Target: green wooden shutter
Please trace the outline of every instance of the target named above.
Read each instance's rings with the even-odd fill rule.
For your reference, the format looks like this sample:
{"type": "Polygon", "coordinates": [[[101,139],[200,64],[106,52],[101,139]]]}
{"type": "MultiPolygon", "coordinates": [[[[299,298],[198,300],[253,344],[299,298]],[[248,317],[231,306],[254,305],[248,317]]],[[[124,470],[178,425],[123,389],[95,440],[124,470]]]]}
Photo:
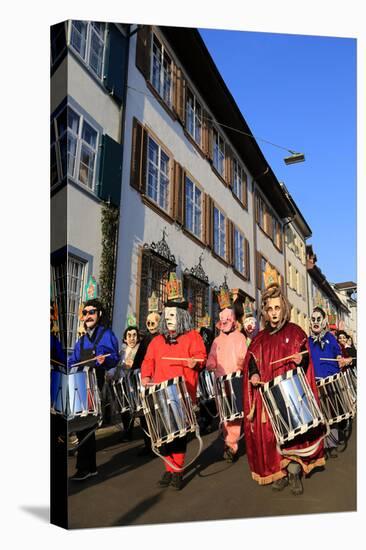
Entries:
{"type": "Polygon", "coordinates": [[[119,206],[121,193],[122,177],[122,157],[123,149],[122,145],[112,139],[108,134],[103,135],[102,148],[102,152],[100,168],[100,174],[98,191],[98,195],[102,200],[109,201],[115,206],[119,206]]]}
{"type": "Polygon", "coordinates": [[[114,24],[110,24],[108,30],[108,36],[106,56],[105,60],[104,79],[105,86],[116,99],[122,101],[124,97],[124,90],[126,79],[127,67],[128,39],[119,30],[114,24]]]}

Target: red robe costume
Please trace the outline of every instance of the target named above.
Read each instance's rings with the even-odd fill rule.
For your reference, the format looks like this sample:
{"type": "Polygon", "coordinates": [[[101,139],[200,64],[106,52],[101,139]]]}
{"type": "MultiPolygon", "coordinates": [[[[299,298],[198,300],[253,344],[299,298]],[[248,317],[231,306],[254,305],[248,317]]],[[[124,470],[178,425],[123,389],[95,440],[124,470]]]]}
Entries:
{"type": "MultiPolygon", "coordinates": [[[[271,362],[309,348],[307,335],[298,325],[287,322],[282,329],[272,335],[268,329],[260,331],[249,347],[244,366],[244,425],[247,455],[250,469],[254,480],[261,484],[269,484],[287,475],[286,467],[292,461],[298,462],[305,473],[309,473],[314,467],[325,465],[323,443],[322,441],[319,446],[308,458],[296,456],[296,448],[305,448],[315,442],[323,433],[323,427],[311,430],[296,438],[286,449],[294,449],[294,454],[283,456],[276,450],[276,439],[259,391],[259,387],[254,387],[249,381],[249,363],[251,356],[254,359],[262,382],[267,382],[291,369],[298,367],[291,359],[270,366],[271,362]],[[252,419],[247,417],[252,413],[252,419]]],[[[306,377],[317,401],[319,402],[312,362],[310,352],[307,356],[309,360],[306,377]]]]}
{"type": "MultiPolygon", "coordinates": [[[[202,338],[195,329],[178,336],[176,343],[171,344],[166,341],[163,335],[157,335],[149,345],[141,367],[141,378],[150,377],[153,383],[159,383],[177,376],[182,376],[186,383],[187,388],[193,403],[195,403],[199,372],[203,367],[207,356],[205,346],[202,338]],[[192,357],[205,360],[197,363],[194,369],[189,368],[186,362],[172,359],[171,361],[162,359],[162,357],[188,358],[192,357]]],[[[168,459],[180,469],[183,468],[184,463],[185,453],[181,452],[173,452],[167,455],[168,459]]],[[[171,467],[166,464],[165,465],[167,471],[175,471],[171,467]]]]}

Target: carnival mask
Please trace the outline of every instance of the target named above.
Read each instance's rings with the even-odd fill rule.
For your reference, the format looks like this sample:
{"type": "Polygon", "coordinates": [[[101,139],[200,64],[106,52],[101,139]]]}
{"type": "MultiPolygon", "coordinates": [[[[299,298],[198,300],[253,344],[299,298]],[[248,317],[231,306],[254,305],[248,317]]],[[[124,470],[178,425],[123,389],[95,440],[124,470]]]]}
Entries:
{"type": "Polygon", "coordinates": [[[256,318],[251,316],[251,317],[244,318],[243,327],[245,331],[248,336],[252,336],[255,332],[257,328],[257,322],[256,318]]]}
{"type": "Polygon", "coordinates": [[[164,316],[166,323],[166,325],[169,331],[174,332],[176,331],[177,323],[177,308],[175,307],[165,307],[164,310],[164,316]]]}
{"type": "Polygon", "coordinates": [[[125,344],[126,342],[128,347],[133,348],[136,346],[138,338],[137,333],[138,332],[134,329],[131,330],[127,331],[125,342],[125,344]]]}
{"type": "Polygon", "coordinates": [[[149,313],[146,320],[146,326],[148,330],[151,334],[155,334],[157,332],[160,319],[160,315],[157,313],[149,313]]]}
{"type": "Polygon", "coordinates": [[[275,298],[269,298],[267,304],[266,308],[266,312],[271,328],[275,328],[281,323],[283,314],[283,309],[281,300],[280,296],[275,298]]]}
{"type": "Polygon", "coordinates": [[[219,330],[220,330],[225,333],[229,332],[234,328],[236,320],[235,321],[235,316],[233,310],[228,308],[225,308],[225,309],[221,311],[219,315],[219,320],[220,318],[218,325],[219,330]]]}
{"type": "Polygon", "coordinates": [[[315,334],[319,334],[322,331],[326,329],[326,318],[318,311],[314,311],[311,316],[310,324],[311,332],[315,334]]]}

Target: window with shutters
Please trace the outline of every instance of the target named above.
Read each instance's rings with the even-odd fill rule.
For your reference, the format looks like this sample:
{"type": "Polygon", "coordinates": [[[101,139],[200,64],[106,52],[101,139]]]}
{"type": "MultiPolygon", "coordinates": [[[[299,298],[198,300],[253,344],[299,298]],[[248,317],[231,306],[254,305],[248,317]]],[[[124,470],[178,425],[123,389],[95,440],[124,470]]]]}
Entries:
{"type": "Polygon", "coordinates": [[[225,174],[225,168],[224,170],[225,162],[225,147],[223,138],[220,135],[215,129],[212,130],[213,142],[213,166],[223,178],[225,174]]]}
{"type": "Polygon", "coordinates": [[[78,55],[93,73],[96,76],[101,80],[103,76],[103,68],[105,48],[106,24],[101,22],[85,21],[79,21],[71,20],[70,35],[69,41],[71,49],[78,55]]]}
{"type": "Polygon", "coordinates": [[[196,97],[189,88],[187,88],[186,103],[186,128],[188,132],[197,144],[201,147],[202,143],[202,108],[196,97]]]}
{"type": "Polygon", "coordinates": [[[214,215],[213,218],[213,243],[214,251],[217,255],[226,260],[226,218],[224,214],[215,206],[213,210],[214,215]]]}
{"type": "Polygon", "coordinates": [[[159,41],[155,35],[153,37],[151,63],[151,82],[158,93],[170,108],[172,104],[172,61],[163,44],[159,41]]]}
{"type": "Polygon", "coordinates": [[[200,239],[202,238],[202,198],[203,198],[201,189],[196,185],[193,182],[187,175],[185,181],[185,228],[193,234],[200,239]]]}
{"type": "Polygon", "coordinates": [[[244,275],[246,274],[245,267],[245,239],[243,234],[239,231],[237,227],[234,227],[234,266],[236,270],[240,273],[244,275]]]}
{"type": "Polygon", "coordinates": [[[91,190],[95,190],[95,171],[99,140],[99,133],[85,117],[69,106],[67,106],[51,121],[51,186],[67,176],[83,184],[91,190]]]}
{"type": "Polygon", "coordinates": [[[146,192],[147,196],[157,204],[161,208],[167,212],[169,212],[169,196],[170,170],[170,159],[168,155],[154,139],[150,136],[148,136],[147,159],[147,169],[146,192]]]}

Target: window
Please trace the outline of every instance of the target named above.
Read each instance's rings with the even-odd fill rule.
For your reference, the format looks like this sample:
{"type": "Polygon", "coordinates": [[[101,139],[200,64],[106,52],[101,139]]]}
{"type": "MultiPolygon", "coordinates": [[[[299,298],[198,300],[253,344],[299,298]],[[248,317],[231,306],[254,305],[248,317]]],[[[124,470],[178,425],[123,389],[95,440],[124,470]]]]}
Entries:
{"type": "Polygon", "coordinates": [[[244,201],[243,177],[243,170],[240,165],[238,161],[234,158],[233,161],[233,191],[242,204],[244,201]]]}
{"type": "Polygon", "coordinates": [[[216,207],[214,207],[214,252],[222,258],[226,260],[226,219],[223,213],[216,207]]]}
{"type": "Polygon", "coordinates": [[[51,186],[64,178],[68,176],[87,186],[89,189],[94,190],[95,184],[95,170],[99,136],[98,133],[85,118],[70,107],[65,107],[61,113],[51,122],[51,186]]]}
{"type": "Polygon", "coordinates": [[[160,206],[163,210],[168,211],[169,207],[169,185],[170,165],[170,161],[169,157],[155,141],[149,136],[148,139],[148,158],[147,181],[147,196],[160,206]]]}
{"type": "Polygon", "coordinates": [[[93,73],[100,79],[102,79],[103,62],[105,47],[105,23],[80,21],[73,21],[71,22],[70,41],[70,46],[86,64],[93,73]]]}
{"type": "Polygon", "coordinates": [[[202,108],[200,104],[197,100],[194,94],[187,88],[186,113],[186,128],[188,132],[198,145],[201,146],[202,136],[202,108]]]}
{"type": "Polygon", "coordinates": [[[171,270],[175,270],[175,265],[164,259],[156,253],[150,250],[143,250],[142,255],[141,278],[139,315],[140,325],[143,327],[148,313],[148,299],[154,291],[161,307],[166,300],[166,284],[169,278],[169,273],[171,270]]]}
{"type": "Polygon", "coordinates": [[[237,271],[245,275],[245,240],[243,234],[234,226],[234,266],[237,271]]]}
{"type": "Polygon", "coordinates": [[[198,238],[201,239],[202,233],[202,191],[186,176],[185,185],[185,227],[198,238]]]}
{"type": "Polygon", "coordinates": [[[272,217],[272,235],[271,237],[276,247],[282,250],[282,243],[281,226],[277,219],[273,216],[272,217]]]}
{"type": "Polygon", "coordinates": [[[224,178],[225,151],[224,141],[217,131],[213,128],[213,165],[219,174],[224,178]]]}
{"type": "Polygon", "coordinates": [[[171,106],[172,100],[172,61],[170,57],[167,53],[164,46],[159,41],[154,34],[153,40],[152,63],[152,84],[159,94],[169,106],[171,106]]]}
{"type": "Polygon", "coordinates": [[[68,256],[67,265],[67,274],[65,262],[52,267],[52,273],[55,296],[59,309],[60,337],[64,348],[69,352],[73,350],[77,337],[77,332],[79,320],[79,309],[82,302],[82,298],[85,281],[86,267],[87,264],[72,256],[68,256]]]}
{"type": "Polygon", "coordinates": [[[194,327],[198,328],[198,319],[204,316],[208,311],[208,298],[209,286],[195,277],[190,275],[184,275],[183,279],[184,291],[184,295],[186,299],[190,305],[190,312],[194,327]]]}

